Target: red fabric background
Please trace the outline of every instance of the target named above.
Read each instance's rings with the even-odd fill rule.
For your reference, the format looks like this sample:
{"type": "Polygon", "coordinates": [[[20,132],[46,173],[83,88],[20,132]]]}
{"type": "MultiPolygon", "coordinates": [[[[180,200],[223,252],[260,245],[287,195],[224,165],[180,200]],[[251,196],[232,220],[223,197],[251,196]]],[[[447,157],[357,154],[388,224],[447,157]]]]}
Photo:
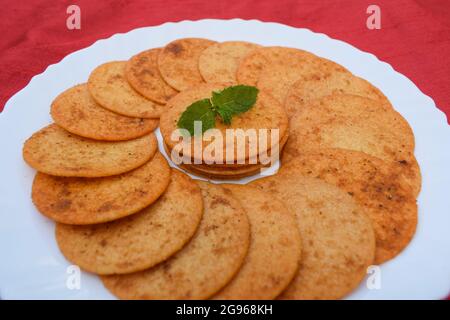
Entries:
{"type": "Polygon", "coordinates": [[[450,0],[337,0],[329,1],[307,0],[210,1],[190,0],[136,0],[95,1],[83,0],[61,1],[30,0],[26,1],[2,0],[0,14],[0,111],[11,96],[25,86],[33,76],[44,71],[47,66],[57,62],[69,53],[87,46],[99,39],[108,37],[118,32],[125,32],[138,27],[156,25],[169,21],[178,21],[186,19],[220,18],[225,19],[233,18],[254,19],[279,22],[293,26],[309,28],[314,31],[325,33],[334,38],[343,40],[363,50],[373,53],[379,58],[391,64],[395,69],[409,77],[425,93],[433,98],[438,106],[449,115],[450,111],[450,87],[448,78],[450,71],[450,0]],[[366,8],[371,4],[377,4],[382,10],[382,30],[367,30],[366,25],[366,8]],[[66,9],[69,4],[77,4],[81,7],[82,25],[81,30],[67,30],[66,25],[67,14],[66,9]]]}
{"type": "Polygon", "coordinates": [[[398,71],[406,75],[426,94],[432,97],[440,109],[450,116],[450,0],[335,0],[331,1],[303,0],[213,1],[187,0],[135,0],[94,1],[90,0],[56,1],[34,0],[23,1],[1,0],[0,19],[0,112],[8,99],[27,84],[31,77],[44,71],[48,65],[56,63],[69,53],[90,45],[97,40],[119,32],[126,32],[137,27],[157,25],[168,21],[195,20],[206,18],[218,18],[222,19],[239,18],[278,22],[293,26],[307,28],[347,42],[365,51],[373,53],[380,59],[389,63],[398,71]],[[371,3],[381,7],[382,30],[368,30],[366,26],[366,9],[371,3]],[[71,4],[77,4],[81,9],[82,23],[81,30],[70,30],[66,29],[67,7],[71,4]]]}

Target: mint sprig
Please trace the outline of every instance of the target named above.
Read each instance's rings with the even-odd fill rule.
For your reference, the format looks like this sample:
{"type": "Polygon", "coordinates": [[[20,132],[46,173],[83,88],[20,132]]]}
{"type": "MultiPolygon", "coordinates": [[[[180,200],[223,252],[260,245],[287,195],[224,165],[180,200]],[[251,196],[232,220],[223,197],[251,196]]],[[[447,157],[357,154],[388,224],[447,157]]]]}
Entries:
{"type": "Polygon", "coordinates": [[[210,99],[204,99],[195,102],[188,107],[183,113],[177,123],[177,127],[187,129],[192,137],[194,134],[194,121],[202,121],[202,133],[211,128],[215,128],[215,118],[216,116],[211,104],[210,99]]]}
{"type": "Polygon", "coordinates": [[[212,92],[212,97],[209,99],[205,99],[197,101],[190,105],[182,114],[177,123],[178,128],[187,129],[191,135],[194,135],[194,121],[202,121],[202,133],[211,128],[215,128],[215,118],[219,116],[224,124],[230,125],[233,116],[248,111],[255,104],[259,90],[256,87],[241,85],[228,87],[218,92],[212,92]]]}

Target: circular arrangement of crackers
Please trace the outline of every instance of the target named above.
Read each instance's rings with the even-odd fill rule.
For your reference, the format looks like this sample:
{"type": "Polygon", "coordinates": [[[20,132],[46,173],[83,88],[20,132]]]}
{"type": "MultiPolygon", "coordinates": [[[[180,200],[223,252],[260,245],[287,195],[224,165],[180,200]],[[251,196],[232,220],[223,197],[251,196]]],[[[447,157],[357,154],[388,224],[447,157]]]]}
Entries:
{"type": "Polygon", "coordinates": [[[283,151],[282,159],[286,162],[309,150],[324,148],[336,148],[360,151],[387,161],[395,161],[411,182],[418,195],[421,187],[421,178],[420,171],[414,156],[415,141],[413,132],[408,123],[400,114],[387,105],[375,100],[353,95],[338,94],[329,96],[306,105],[292,117],[290,123],[291,137],[283,151]]]}
{"type": "Polygon", "coordinates": [[[161,51],[160,47],[155,49],[152,49],[139,53],[128,60],[125,73],[128,81],[134,89],[145,97],[159,104],[166,104],[168,100],[177,94],[177,91],[167,84],[162,77],[158,68],[158,57],[161,51]]]}
{"type": "Polygon", "coordinates": [[[390,102],[381,91],[367,81],[351,74],[348,72],[341,72],[332,72],[324,76],[320,76],[307,79],[302,79],[292,84],[285,97],[285,108],[289,118],[292,117],[297,110],[302,111],[304,107],[307,107],[313,100],[322,98],[334,94],[348,94],[357,95],[380,101],[388,106],[391,106],[390,102]]]}
{"type": "Polygon", "coordinates": [[[32,167],[41,172],[52,175],[70,177],[100,177],[114,175],[126,172],[136,168],[148,161],[155,153],[157,149],[157,141],[154,134],[150,134],[133,140],[109,142],[93,140],[74,135],[64,130],[55,124],[51,124],[35,133],[25,143],[23,149],[23,156],[26,162],[32,167]]]}
{"type": "Polygon", "coordinates": [[[159,55],[158,60],[158,66],[162,76],[167,83],[178,91],[182,91],[200,84],[204,82],[199,70],[198,64],[198,60],[203,50],[216,43],[217,42],[206,39],[194,38],[184,38],[172,42],[165,46],[159,55]]]}
{"type": "Polygon", "coordinates": [[[260,47],[260,46],[252,43],[240,41],[226,41],[228,42],[217,43],[210,46],[203,50],[199,58],[198,63],[199,70],[204,80],[211,83],[237,83],[236,73],[240,63],[243,58],[252,51],[260,47]]]}
{"type": "Polygon", "coordinates": [[[281,201],[273,198],[270,194],[253,187],[241,185],[224,185],[225,189],[231,191],[232,195],[240,201],[249,218],[251,233],[251,239],[248,254],[240,270],[233,280],[212,298],[220,300],[261,299],[266,300],[275,298],[287,287],[296,273],[301,255],[301,241],[296,219],[293,213],[287,209],[281,201]]]}
{"type": "MultiPolygon", "coordinates": [[[[288,129],[288,121],[282,105],[268,95],[260,91],[255,105],[249,111],[235,116],[230,125],[225,125],[217,119],[215,128],[221,132],[225,138],[227,129],[241,129],[245,131],[248,129],[278,129],[280,139],[284,136],[288,129]]],[[[163,138],[170,151],[180,142],[177,140],[172,140],[172,133],[177,130],[177,124],[178,120],[187,107],[196,101],[210,97],[212,91],[218,91],[224,88],[226,85],[210,84],[203,84],[191,89],[183,91],[168,102],[169,109],[160,117],[160,127],[163,138]]],[[[194,158],[194,141],[196,140],[203,144],[203,150],[211,143],[202,137],[194,136],[187,147],[187,153],[183,153],[183,156],[194,158]]],[[[258,153],[250,153],[249,140],[246,140],[244,146],[245,150],[240,150],[241,154],[245,154],[245,159],[257,157],[258,153]]],[[[256,149],[251,151],[261,153],[268,150],[271,146],[270,139],[270,135],[268,135],[266,143],[256,149]]],[[[226,154],[227,146],[224,140],[223,147],[223,161],[226,161],[226,154]]],[[[233,144],[228,147],[229,150],[234,150],[235,155],[239,153],[233,140],[233,144]]],[[[202,161],[211,161],[211,159],[205,159],[205,153],[202,153],[202,161]]],[[[235,161],[243,160],[235,156],[235,161]]],[[[186,143],[185,141],[180,143],[186,143]]]]}
{"type": "Polygon", "coordinates": [[[203,218],[195,235],[185,248],[164,262],[154,267],[141,272],[123,275],[102,276],[103,283],[112,293],[121,298],[128,299],[205,299],[211,296],[227,284],[236,273],[242,264],[246,256],[249,244],[250,230],[248,219],[239,202],[220,186],[198,181],[203,194],[204,211],[203,218]]]}
{"type": "Polygon", "coordinates": [[[113,112],[98,105],[92,97],[89,92],[86,84],[80,84],[69,89],[60,94],[53,102],[51,108],[51,115],[56,124],[68,131],[83,137],[100,140],[108,140],[112,141],[127,140],[139,137],[149,133],[155,129],[159,123],[157,119],[149,119],[128,117],[113,112]]]}
{"type": "Polygon", "coordinates": [[[377,246],[376,251],[375,264],[380,264],[394,257],[404,249],[411,240],[415,232],[417,223],[417,207],[414,189],[405,181],[405,177],[391,164],[361,152],[339,149],[322,149],[299,156],[296,160],[283,165],[280,171],[284,171],[288,175],[293,172],[306,176],[318,178],[345,191],[359,203],[372,221],[375,232],[377,246]]]}
{"type": "Polygon", "coordinates": [[[371,222],[364,213],[363,209],[345,192],[333,186],[316,179],[302,177],[297,171],[284,166],[277,175],[255,181],[251,184],[279,197],[289,209],[296,215],[302,243],[302,255],[298,271],[294,279],[288,287],[278,298],[283,299],[337,299],[343,297],[356,288],[366,274],[367,267],[373,263],[375,248],[375,240],[371,222]]]}
{"type": "MultiPolygon", "coordinates": [[[[51,116],[55,122],[33,134],[23,145],[23,159],[37,171],[32,188],[32,200],[42,215],[56,222],[56,240],[63,255],[72,263],[100,276],[106,288],[117,297],[127,299],[334,299],[343,298],[363,280],[369,265],[382,263],[397,256],[413,238],[417,223],[417,197],[421,188],[420,168],[414,156],[415,137],[407,121],[398,113],[380,90],[336,63],[303,50],[284,47],[266,47],[242,41],[217,42],[198,38],[186,38],[172,41],[163,48],[152,48],[136,54],[127,61],[114,61],[102,64],[92,71],[87,82],[68,89],[60,94],[51,104],[51,116]],[[178,129],[179,116],[192,104],[236,84],[256,86],[256,103],[243,113],[245,102],[233,92],[221,103],[210,106],[214,112],[230,112],[232,124],[225,125],[217,114],[214,128],[188,140],[178,129]],[[161,144],[177,167],[198,176],[220,180],[234,180],[258,174],[276,162],[283,150],[279,173],[252,182],[248,185],[216,184],[195,180],[172,168],[158,150],[158,141],[152,132],[160,124],[161,144]],[[238,130],[244,135],[227,140],[226,129],[238,130]],[[253,132],[247,130],[256,130],[256,149],[253,143],[253,132]],[[215,140],[217,131],[224,141],[215,140]],[[226,151],[233,152],[234,158],[227,157],[226,151]],[[260,130],[269,131],[265,139],[260,130]],[[201,146],[201,154],[193,145],[201,146]]],[[[211,123],[211,113],[193,108],[184,120],[207,117],[211,123]]]]}
{"type": "Polygon", "coordinates": [[[88,88],[93,98],[103,107],[112,111],[129,117],[150,118],[158,118],[164,110],[164,106],[147,99],[132,88],[128,82],[125,76],[126,61],[116,61],[103,64],[94,69],[90,75],[88,81],[88,88]]]}
{"type": "Polygon", "coordinates": [[[56,231],[56,238],[60,249],[67,259],[88,271],[103,275],[135,272],[149,268],[165,260],[183,247],[186,242],[193,236],[202,217],[202,200],[200,190],[195,182],[181,172],[173,171],[170,183],[165,193],[156,203],[129,217],[103,224],[84,226],[57,224],[56,231]]]}
{"type": "Polygon", "coordinates": [[[118,219],[136,212],[153,203],[165,191],[170,180],[170,169],[164,157],[158,152],[150,161],[138,168],[120,175],[101,178],[72,178],[51,176],[43,173],[37,173],[33,182],[32,195],[33,202],[40,212],[46,216],[60,223],[80,225],[100,223],[118,219]]]}

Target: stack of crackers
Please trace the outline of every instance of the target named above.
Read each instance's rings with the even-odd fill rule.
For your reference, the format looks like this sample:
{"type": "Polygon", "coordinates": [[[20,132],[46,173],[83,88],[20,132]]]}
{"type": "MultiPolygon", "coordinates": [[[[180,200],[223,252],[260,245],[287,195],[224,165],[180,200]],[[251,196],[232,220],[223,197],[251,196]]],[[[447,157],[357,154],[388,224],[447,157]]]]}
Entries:
{"type": "Polygon", "coordinates": [[[195,153],[195,142],[202,144],[201,150],[206,150],[210,144],[215,144],[201,137],[194,136],[188,143],[187,149],[177,140],[171,139],[171,135],[177,128],[177,121],[188,106],[196,101],[210,97],[212,92],[219,92],[228,86],[225,84],[206,83],[197,85],[181,92],[175,97],[169,101],[169,108],[160,118],[160,128],[167,154],[171,155],[172,159],[179,157],[182,159],[181,168],[194,174],[209,178],[216,179],[232,180],[254,175],[258,173],[271,163],[274,158],[279,155],[279,151],[284,145],[288,138],[288,121],[286,113],[281,104],[270,95],[260,92],[254,106],[247,112],[233,119],[229,126],[216,119],[216,128],[224,139],[220,159],[214,151],[210,154],[205,152],[195,153]],[[240,129],[246,132],[250,129],[256,133],[257,148],[252,149],[250,139],[241,139],[244,143],[240,149],[236,138],[230,143],[226,143],[226,133],[227,129],[240,129]],[[271,130],[278,129],[278,139],[272,142],[268,133],[264,143],[258,143],[261,139],[259,132],[267,128],[271,130]],[[266,156],[269,162],[261,163],[262,155],[266,156]],[[231,162],[226,156],[231,152],[231,162]],[[185,152],[181,152],[176,147],[181,147],[185,152]]]}
{"type": "MultiPolygon", "coordinates": [[[[24,161],[37,170],[32,189],[32,200],[41,213],[56,222],[56,240],[61,251],[68,260],[85,270],[99,275],[106,288],[121,299],[336,299],[344,297],[357,287],[364,278],[369,266],[390,260],[402,251],[413,238],[417,222],[417,199],[421,186],[420,169],[414,157],[414,135],[406,120],[394,110],[388,99],[374,86],[335,63],[302,50],[282,47],[266,47],[239,41],[217,43],[206,39],[189,38],[176,40],[163,47],[141,52],[129,60],[105,63],[93,70],[86,84],[80,84],[60,94],[52,103],[51,112],[54,123],[40,130],[25,142],[23,150],[24,161]],[[170,138],[180,116],[192,103],[232,84],[253,85],[260,90],[255,107],[233,118],[230,126],[216,121],[218,130],[271,128],[280,132],[275,151],[268,148],[257,152],[276,153],[284,147],[278,174],[243,185],[211,183],[192,179],[181,171],[171,168],[160,152],[153,130],[159,126],[169,155],[176,145],[170,138]]],[[[231,163],[206,163],[207,158],[195,159],[195,153],[188,152],[182,156],[199,163],[181,163],[181,168],[197,175],[220,179],[237,179],[258,173],[264,164],[259,162],[259,153],[247,154],[245,159],[231,163]]]]}

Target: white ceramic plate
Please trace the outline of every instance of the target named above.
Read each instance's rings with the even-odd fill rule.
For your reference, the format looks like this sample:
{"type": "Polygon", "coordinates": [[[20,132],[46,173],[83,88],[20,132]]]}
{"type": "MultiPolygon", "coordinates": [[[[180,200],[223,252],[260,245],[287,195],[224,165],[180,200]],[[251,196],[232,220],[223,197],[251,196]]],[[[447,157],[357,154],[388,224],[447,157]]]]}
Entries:
{"type": "Polygon", "coordinates": [[[443,113],[437,109],[432,99],[423,94],[411,81],[371,54],[363,52],[348,44],[308,30],[289,27],[280,24],[238,20],[203,20],[168,23],[155,27],[140,28],[124,34],[117,34],[108,39],[101,40],[89,47],[71,54],[58,63],[50,66],[41,74],[34,77],[27,86],[8,101],[0,119],[1,163],[0,200],[0,296],[4,299],[28,298],[51,299],[109,299],[114,298],[103,286],[96,276],[82,272],[81,277],[81,289],[70,290],[67,286],[69,262],[64,259],[57,247],[54,237],[54,223],[40,215],[32,204],[30,195],[32,180],[35,172],[22,161],[21,151],[24,140],[37,130],[51,122],[49,107],[53,99],[62,91],[78,83],[85,82],[91,70],[101,63],[112,60],[125,60],[137,53],[148,48],[163,46],[176,38],[189,37],[204,37],[219,41],[232,40],[244,40],[266,45],[279,45],[300,48],[340,63],[355,74],[366,79],[381,89],[413,128],[416,138],[416,155],[423,174],[423,185],[419,200],[419,223],[415,237],[406,250],[393,260],[381,266],[380,289],[370,290],[364,283],[348,298],[359,299],[442,299],[450,292],[450,197],[448,193],[450,182],[450,128],[443,113]]]}

